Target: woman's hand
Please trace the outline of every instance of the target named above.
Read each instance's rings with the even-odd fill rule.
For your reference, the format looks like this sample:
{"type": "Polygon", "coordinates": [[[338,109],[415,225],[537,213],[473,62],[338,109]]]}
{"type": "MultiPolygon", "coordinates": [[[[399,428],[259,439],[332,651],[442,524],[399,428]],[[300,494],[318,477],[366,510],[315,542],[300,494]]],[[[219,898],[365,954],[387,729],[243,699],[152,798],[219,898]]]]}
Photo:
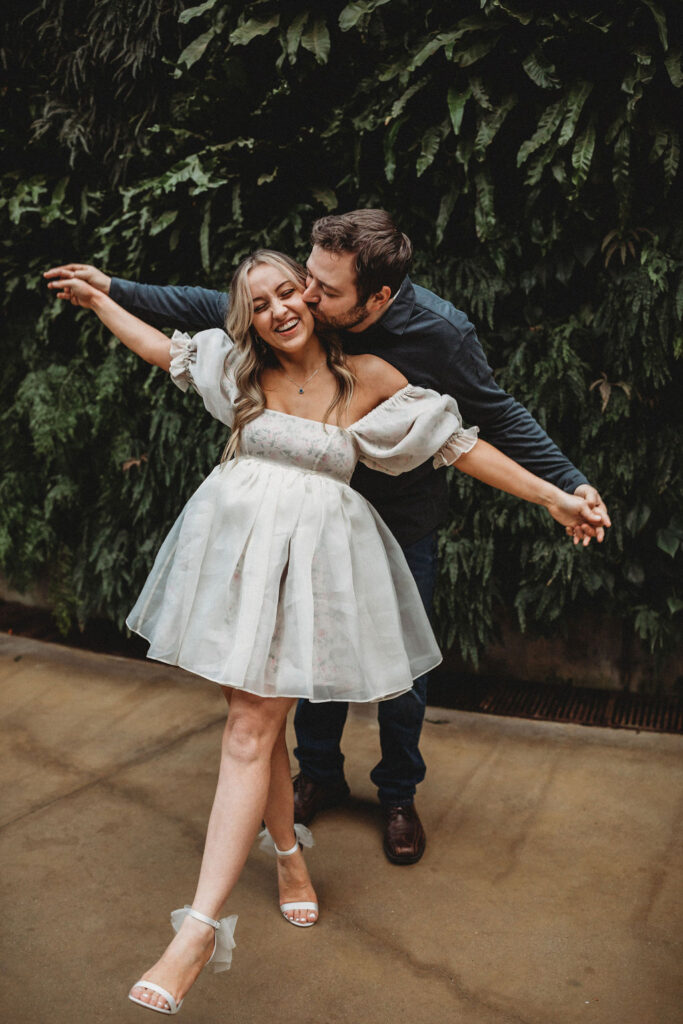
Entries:
{"type": "Polygon", "coordinates": [[[102,291],[92,286],[84,280],[76,277],[72,277],[51,281],[49,288],[58,289],[56,297],[77,306],[92,309],[95,303],[102,298],[102,291]]]}
{"type": "Polygon", "coordinates": [[[591,484],[584,484],[575,489],[574,494],[586,499],[593,509],[601,514],[602,521],[598,528],[585,524],[581,527],[573,528],[567,528],[567,533],[572,537],[576,546],[583,539],[583,546],[587,547],[594,537],[599,544],[604,540],[605,528],[611,527],[611,520],[606,506],[597,490],[591,484]]]}
{"type": "Polygon", "coordinates": [[[601,527],[604,521],[601,512],[597,511],[590,501],[578,495],[571,495],[554,487],[554,494],[546,506],[551,516],[565,527],[568,535],[572,536],[576,545],[582,538],[584,546],[588,545],[595,530],[601,527]],[[590,528],[590,536],[584,533],[586,527],[590,528]]]}
{"type": "MultiPolygon", "coordinates": [[[[83,280],[106,295],[109,294],[111,278],[94,266],[77,263],[70,263],[46,270],[43,275],[48,281],[48,288],[56,290],[66,279],[83,280]]],[[[61,294],[57,297],[65,298],[61,294]]]]}
{"type": "Polygon", "coordinates": [[[604,528],[610,526],[610,520],[605,507],[595,489],[583,484],[574,495],[569,494],[533,474],[506,456],[493,446],[480,439],[470,451],[460,456],[454,464],[456,468],[484,482],[525,500],[545,506],[553,517],[564,526],[576,545],[582,541],[585,548],[594,536],[601,540],[604,535],[604,528]]]}

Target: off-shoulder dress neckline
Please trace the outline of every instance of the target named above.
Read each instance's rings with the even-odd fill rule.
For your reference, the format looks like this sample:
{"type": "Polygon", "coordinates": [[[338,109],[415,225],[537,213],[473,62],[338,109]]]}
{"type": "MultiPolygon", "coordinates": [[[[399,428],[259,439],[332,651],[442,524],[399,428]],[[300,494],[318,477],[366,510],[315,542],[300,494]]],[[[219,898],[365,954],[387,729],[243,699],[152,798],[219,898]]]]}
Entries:
{"type": "MultiPolygon", "coordinates": [[[[361,417],[346,426],[341,426],[334,423],[326,423],[325,426],[330,426],[340,430],[348,431],[356,427],[375,414],[379,410],[385,408],[389,403],[393,403],[408,392],[416,390],[415,386],[408,383],[403,387],[374,407],[361,417]]],[[[323,421],[297,415],[266,407],[263,411],[295,419],[323,425],[323,421]]]]}

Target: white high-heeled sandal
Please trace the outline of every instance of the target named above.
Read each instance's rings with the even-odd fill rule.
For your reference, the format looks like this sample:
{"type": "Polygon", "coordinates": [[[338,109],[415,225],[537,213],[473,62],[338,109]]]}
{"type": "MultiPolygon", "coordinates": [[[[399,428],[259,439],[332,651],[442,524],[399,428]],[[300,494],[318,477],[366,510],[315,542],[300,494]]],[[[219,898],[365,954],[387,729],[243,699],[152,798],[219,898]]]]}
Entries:
{"type": "MultiPolygon", "coordinates": [[[[211,965],[211,969],[216,973],[230,969],[232,959],[232,951],[235,947],[234,932],[238,918],[235,914],[217,921],[187,905],[183,908],[175,910],[171,913],[171,924],[177,933],[186,917],[190,916],[214,928],[214,946],[211,956],[205,966],[211,965]]],[[[175,1015],[181,1009],[184,999],[177,1002],[171,993],[158,984],[141,978],[131,989],[128,996],[130,1000],[151,1010],[168,1015],[175,1015]],[[154,1006],[132,995],[132,990],[139,987],[155,992],[165,998],[169,1008],[154,1006]]]]}
{"type": "MultiPolygon", "coordinates": [[[[317,923],[319,911],[318,903],[310,901],[299,901],[279,904],[282,915],[288,923],[299,927],[310,927],[317,923]],[[296,921],[289,917],[287,913],[296,910],[314,911],[317,918],[313,921],[296,921]]],[[[261,841],[260,848],[281,857],[293,856],[301,847],[311,847],[315,844],[311,831],[301,823],[295,823],[294,828],[296,840],[292,848],[282,852],[276,845],[267,828],[261,831],[258,837],[261,841]]]]}

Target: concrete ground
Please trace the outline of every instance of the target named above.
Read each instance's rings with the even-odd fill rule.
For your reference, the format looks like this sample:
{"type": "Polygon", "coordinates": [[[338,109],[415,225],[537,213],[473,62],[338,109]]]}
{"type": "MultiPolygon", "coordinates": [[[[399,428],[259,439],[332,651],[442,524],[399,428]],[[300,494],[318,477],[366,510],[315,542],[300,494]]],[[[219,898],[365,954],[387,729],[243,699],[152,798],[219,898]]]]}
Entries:
{"type": "MultiPolygon", "coordinates": [[[[188,1024],[438,1024],[445,1021],[467,1024],[675,1024],[683,1019],[683,982],[681,977],[683,738],[529,722],[429,709],[422,743],[430,774],[419,792],[419,808],[428,833],[428,850],[418,866],[392,867],[382,854],[380,817],[368,773],[378,756],[374,708],[354,712],[347,726],[344,745],[353,798],[346,807],[322,815],[314,825],[317,846],[306,854],[321,902],[321,922],[313,929],[294,929],[278,915],[274,861],[255,848],[225,911],[240,914],[232,971],[200,977],[180,1013],[188,1024]]],[[[170,939],[169,911],[191,898],[213,791],[224,711],[218,688],[177,670],[0,635],[1,725],[5,752],[1,768],[0,883],[3,889],[0,1018],[6,1022],[67,1024],[160,1020],[126,1000],[126,991],[170,939]]]]}

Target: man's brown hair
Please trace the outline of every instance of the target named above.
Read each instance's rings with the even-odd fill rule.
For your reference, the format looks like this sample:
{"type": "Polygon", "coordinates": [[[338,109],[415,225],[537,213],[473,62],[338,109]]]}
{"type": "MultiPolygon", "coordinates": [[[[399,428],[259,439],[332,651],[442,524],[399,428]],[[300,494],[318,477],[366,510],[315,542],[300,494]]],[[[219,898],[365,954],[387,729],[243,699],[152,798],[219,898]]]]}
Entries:
{"type": "Polygon", "coordinates": [[[412,244],[407,236],[398,230],[389,214],[382,209],[362,209],[343,214],[323,217],[314,223],[311,234],[311,244],[333,253],[354,252],[357,281],[358,304],[363,305],[371,295],[388,285],[392,295],[397,291],[409,268],[412,258],[412,244]]]}

